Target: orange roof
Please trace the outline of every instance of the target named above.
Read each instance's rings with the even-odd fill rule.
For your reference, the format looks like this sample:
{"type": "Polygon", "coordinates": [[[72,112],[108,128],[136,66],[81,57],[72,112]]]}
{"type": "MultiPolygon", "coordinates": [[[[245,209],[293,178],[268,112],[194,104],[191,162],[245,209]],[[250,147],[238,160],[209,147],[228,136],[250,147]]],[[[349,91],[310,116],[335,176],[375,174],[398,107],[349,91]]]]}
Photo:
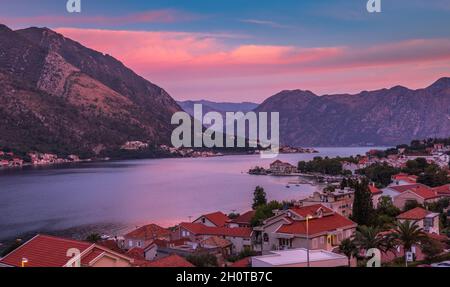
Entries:
{"type": "Polygon", "coordinates": [[[248,211],[240,215],[236,218],[230,221],[237,224],[246,224],[250,225],[251,221],[254,216],[256,211],[253,210],[249,211],[248,211]]]}
{"type": "Polygon", "coordinates": [[[326,207],[321,204],[314,204],[314,205],[299,207],[295,207],[288,209],[303,217],[309,216],[313,216],[321,209],[323,213],[332,213],[334,212],[330,209],[326,207]]]}
{"type": "Polygon", "coordinates": [[[140,260],[145,260],[144,248],[137,247],[133,247],[133,248],[127,251],[126,254],[127,256],[140,260]]]}
{"type": "Polygon", "coordinates": [[[225,248],[233,244],[229,240],[216,236],[212,236],[200,242],[200,245],[204,247],[205,246],[210,246],[216,248],[225,248]]]}
{"type": "Polygon", "coordinates": [[[94,259],[106,252],[123,257],[131,261],[132,259],[100,246],[91,243],[69,239],[62,238],[45,235],[37,235],[10,253],[0,260],[0,263],[12,266],[21,267],[22,258],[26,258],[28,261],[26,264],[27,267],[63,267],[72,258],[67,256],[67,251],[72,248],[76,248],[82,253],[81,260],[81,264],[85,266],[89,264],[94,259]]]}
{"type": "Polygon", "coordinates": [[[162,237],[170,236],[170,231],[162,227],[155,224],[150,224],[143,226],[132,231],[125,235],[126,236],[123,237],[132,239],[149,240],[156,239],[162,237]]]}
{"type": "Polygon", "coordinates": [[[137,262],[136,266],[145,267],[195,267],[192,264],[182,257],[174,254],[163,258],[152,261],[143,261],[137,262]]]}
{"type": "MultiPolygon", "coordinates": [[[[329,231],[333,231],[337,229],[345,228],[356,227],[356,223],[336,213],[333,214],[317,218],[310,219],[308,225],[308,234],[313,235],[318,234],[329,231]]],[[[282,225],[276,232],[278,233],[295,234],[306,234],[306,220],[302,220],[300,221],[294,221],[291,223],[282,225]]]]}
{"type": "Polygon", "coordinates": [[[252,232],[252,228],[242,227],[231,228],[227,227],[211,227],[198,223],[181,223],[180,226],[185,229],[196,235],[217,235],[221,236],[240,237],[250,237],[252,232]]]}
{"type": "Polygon", "coordinates": [[[247,257],[237,261],[230,265],[230,267],[240,267],[238,268],[250,267],[251,265],[251,257],[247,257]]]}
{"type": "Polygon", "coordinates": [[[427,215],[431,213],[431,212],[424,209],[420,207],[416,207],[416,208],[409,210],[397,216],[397,219],[415,220],[419,220],[424,219],[427,215]]]}
{"type": "Polygon", "coordinates": [[[394,180],[402,180],[412,184],[417,182],[418,176],[414,175],[410,175],[405,173],[398,173],[400,174],[393,175],[392,178],[394,180]]]}
{"type": "Polygon", "coordinates": [[[434,190],[427,186],[422,184],[412,184],[410,185],[394,186],[390,186],[390,188],[400,193],[407,192],[405,191],[410,191],[425,199],[430,199],[435,198],[440,196],[434,190]]]}
{"type": "Polygon", "coordinates": [[[450,197],[450,184],[446,184],[448,185],[445,185],[433,188],[433,192],[434,191],[441,195],[449,195],[450,197]]]}
{"type": "Polygon", "coordinates": [[[200,217],[198,218],[204,217],[206,218],[218,227],[221,227],[226,225],[226,224],[229,220],[228,216],[223,213],[219,211],[220,212],[216,212],[208,214],[203,215],[200,217]]]}
{"type": "Polygon", "coordinates": [[[371,184],[370,183],[369,188],[370,192],[374,195],[383,193],[382,191],[375,186],[371,184]]]}

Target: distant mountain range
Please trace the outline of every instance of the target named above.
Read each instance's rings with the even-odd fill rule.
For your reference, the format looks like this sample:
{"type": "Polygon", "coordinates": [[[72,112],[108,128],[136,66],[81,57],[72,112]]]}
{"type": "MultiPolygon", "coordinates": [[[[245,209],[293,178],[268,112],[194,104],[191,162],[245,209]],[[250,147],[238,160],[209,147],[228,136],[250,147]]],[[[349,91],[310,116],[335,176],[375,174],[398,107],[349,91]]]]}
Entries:
{"type": "Polygon", "coordinates": [[[127,141],[143,141],[152,144],[170,144],[170,136],[174,127],[169,123],[174,112],[184,110],[192,115],[195,102],[203,104],[204,113],[215,110],[220,113],[242,111],[270,112],[275,111],[280,113],[280,132],[282,144],[294,146],[337,146],[392,145],[430,137],[450,137],[450,78],[442,78],[427,88],[412,90],[401,86],[351,95],[347,94],[318,96],[311,92],[302,90],[283,91],[269,98],[260,105],[248,102],[240,103],[218,103],[211,101],[187,101],[178,103],[163,89],[141,77],[112,57],[90,49],[49,29],[43,28],[31,28],[14,31],[0,24],[0,147],[9,147],[22,151],[34,151],[95,156],[117,149],[127,141]]]}
{"type": "Polygon", "coordinates": [[[205,100],[199,100],[197,101],[191,100],[187,101],[179,101],[178,103],[182,109],[188,113],[192,116],[194,116],[194,104],[202,104],[204,114],[213,111],[218,112],[224,115],[227,112],[246,112],[251,111],[258,107],[258,104],[250,102],[235,103],[227,102],[217,102],[205,100]]]}
{"type": "Polygon", "coordinates": [[[4,25],[0,25],[0,125],[0,147],[9,147],[24,151],[34,150],[43,152],[72,153],[95,155],[109,149],[114,149],[130,140],[138,140],[153,143],[170,143],[170,137],[173,127],[170,123],[173,113],[181,110],[177,103],[161,88],[141,77],[112,57],[90,49],[49,29],[43,28],[31,28],[13,31],[4,25]]]}
{"type": "Polygon", "coordinates": [[[297,146],[356,146],[379,145],[392,145],[409,142],[414,139],[423,139],[433,137],[450,137],[450,78],[442,78],[424,89],[412,90],[401,86],[373,91],[365,91],[355,95],[343,94],[318,96],[310,91],[299,90],[283,91],[269,98],[256,108],[257,112],[268,112],[275,111],[280,113],[280,134],[282,143],[297,146]]]}

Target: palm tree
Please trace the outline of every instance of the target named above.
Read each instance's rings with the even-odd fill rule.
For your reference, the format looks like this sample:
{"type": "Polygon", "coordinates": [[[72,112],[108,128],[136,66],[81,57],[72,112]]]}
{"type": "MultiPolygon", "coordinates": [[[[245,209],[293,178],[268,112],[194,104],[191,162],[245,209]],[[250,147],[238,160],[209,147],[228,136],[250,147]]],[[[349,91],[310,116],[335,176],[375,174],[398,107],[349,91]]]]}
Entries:
{"type": "Polygon", "coordinates": [[[351,258],[358,255],[358,252],[359,250],[354,241],[349,238],[345,239],[344,239],[339,246],[339,251],[348,257],[348,266],[351,267],[351,258]]]}
{"type": "Polygon", "coordinates": [[[380,235],[380,229],[376,228],[377,227],[365,226],[359,226],[356,232],[355,237],[354,243],[361,249],[366,250],[368,250],[372,248],[383,249],[383,239],[380,235]]]}
{"type": "Polygon", "coordinates": [[[397,222],[393,231],[391,235],[393,239],[402,244],[405,255],[406,257],[406,252],[410,252],[413,245],[423,242],[427,237],[420,226],[414,221],[409,221],[408,220],[401,222],[397,222]]]}

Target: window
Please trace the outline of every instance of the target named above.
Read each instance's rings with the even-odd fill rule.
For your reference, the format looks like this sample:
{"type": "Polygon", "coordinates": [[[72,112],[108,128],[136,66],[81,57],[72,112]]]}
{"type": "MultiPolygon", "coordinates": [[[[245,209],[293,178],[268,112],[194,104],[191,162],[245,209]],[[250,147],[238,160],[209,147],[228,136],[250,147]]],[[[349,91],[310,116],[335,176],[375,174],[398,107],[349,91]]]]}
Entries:
{"type": "Polygon", "coordinates": [[[139,240],[137,243],[138,248],[139,247],[141,247],[141,242],[139,240]]]}
{"type": "Polygon", "coordinates": [[[269,237],[267,233],[265,233],[264,232],[263,237],[264,242],[268,242],[269,241],[269,237]]]}
{"type": "Polygon", "coordinates": [[[128,245],[129,247],[133,247],[133,241],[129,240],[131,241],[128,241],[128,245]]]}
{"type": "Polygon", "coordinates": [[[202,223],[205,224],[206,222],[206,220],[203,216],[202,221],[202,223]]]}

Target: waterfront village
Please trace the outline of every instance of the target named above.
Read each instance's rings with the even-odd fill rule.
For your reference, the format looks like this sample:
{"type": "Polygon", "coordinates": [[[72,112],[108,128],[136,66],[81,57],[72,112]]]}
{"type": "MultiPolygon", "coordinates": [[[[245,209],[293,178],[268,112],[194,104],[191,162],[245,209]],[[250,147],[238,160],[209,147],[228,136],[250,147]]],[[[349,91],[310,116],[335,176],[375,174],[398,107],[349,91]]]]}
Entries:
{"type": "MultiPolygon", "coordinates": [[[[30,152],[18,152],[8,148],[0,148],[0,169],[11,168],[17,168],[29,166],[45,166],[63,164],[86,162],[90,162],[94,160],[99,160],[103,161],[112,159],[110,157],[90,158],[82,158],[78,155],[72,154],[65,156],[58,155],[54,153],[45,152],[38,152],[34,151],[30,152]]],[[[163,157],[189,157],[193,158],[204,157],[212,157],[223,156],[223,153],[217,151],[207,150],[197,150],[190,148],[177,148],[166,145],[159,145],[156,149],[151,151],[163,157]]],[[[138,158],[145,157],[146,153],[152,148],[149,144],[141,141],[128,141],[121,146],[119,151],[133,158],[137,155],[144,155],[138,158]]],[[[307,148],[297,148],[286,146],[282,146],[280,149],[280,153],[316,153],[315,149],[307,148]]],[[[250,150],[245,153],[258,153],[258,150],[250,150]]]]}
{"type": "Polygon", "coordinates": [[[302,267],[373,266],[450,267],[450,181],[449,162],[450,142],[420,141],[386,150],[372,150],[363,155],[345,158],[316,158],[307,162],[302,161],[295,165],[277,160],[268,167],[252,168],[250,173],[277,176],[308,177],[310,181],[320,181],[320,188],[309,197],[287,202],[279,202],[268,199],[263,187],[257,186],[253,192],[253,203],[239,213],[226,214],[220,211],[201,214],[189,222],[181,222],[172,227],[163,227],[154,222],[138,227],[124,234],[104,235],[93,233],[83,240],[77,240],[41,234],[36,235],[26,242],[18,240],[1,255],[0,266],[32,267],[39,266],[70,267],[74,266],[93,267],[216,267],[302,267]],[[80,252],[78,257],[67,252],[74,247],[80,252]]]}

